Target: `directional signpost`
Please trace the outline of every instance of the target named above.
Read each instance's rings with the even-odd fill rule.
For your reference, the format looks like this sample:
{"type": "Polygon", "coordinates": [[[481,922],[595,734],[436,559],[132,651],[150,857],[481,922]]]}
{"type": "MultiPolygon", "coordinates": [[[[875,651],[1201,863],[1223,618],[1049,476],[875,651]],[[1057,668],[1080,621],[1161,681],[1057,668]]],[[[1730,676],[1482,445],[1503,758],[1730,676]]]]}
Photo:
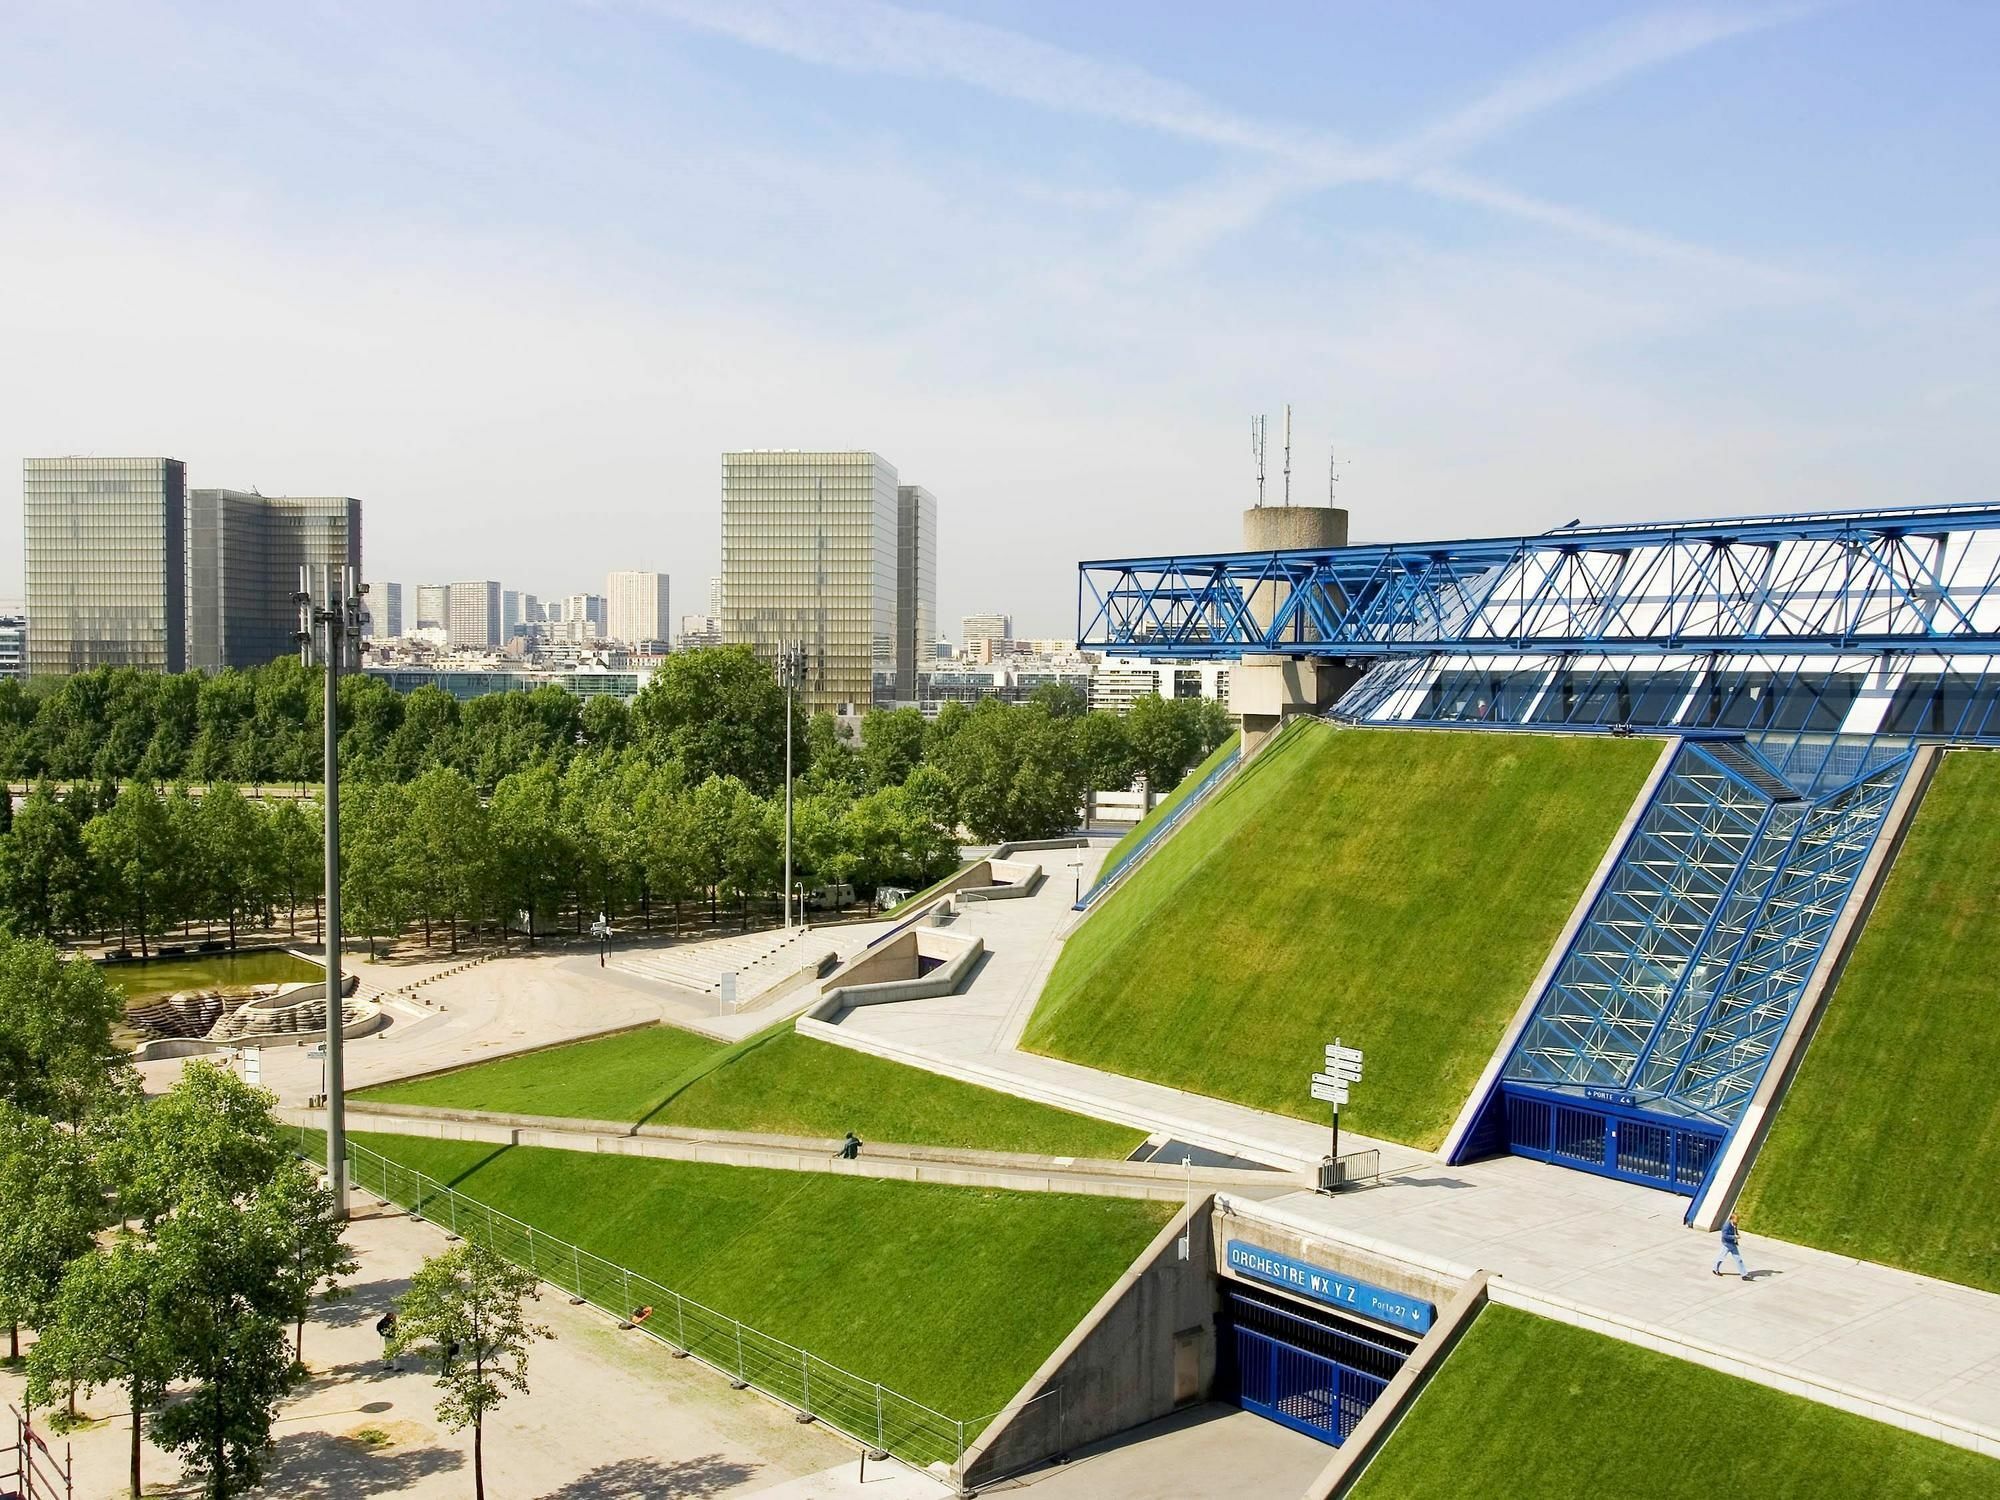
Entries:
{"type": "Polygon", "coordinates": [[[1335,1042],[1324,1049],[1324,1071],[1312,1073],[1310,1081],[1312,1099],[1332,1104],[1332,1157],[1337,1162],[1339,1155],[1339,1111],[1341,1106],[1349,1102],[1349,1086],[1360,1081],[1363,1074],[1363,1054],[1360,1049],[1344,1047],[1337,1037],[1335,1042]]]}

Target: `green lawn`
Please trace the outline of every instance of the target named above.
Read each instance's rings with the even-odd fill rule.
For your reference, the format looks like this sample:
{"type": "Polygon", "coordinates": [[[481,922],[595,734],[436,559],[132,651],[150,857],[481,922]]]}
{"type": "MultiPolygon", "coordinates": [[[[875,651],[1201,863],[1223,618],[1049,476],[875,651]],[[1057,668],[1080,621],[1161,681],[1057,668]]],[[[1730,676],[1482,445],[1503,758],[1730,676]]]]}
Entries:
{"type": "Polygon", "coordinates": [[[1002,1407],[1170,1218],[1174,1206],[1123,1199],[987,1190],[368,1134],[357,1142],[770,1334],[947,1414],[970,1420],[1002,1407]]]}
{"type": "Polygon", "coordinates": [[[1240,738],[1239,734],[1232,734],[1163,798],[1113,846],[1101,868],[1108,873],[1155,827],[1171,815],[1216,768],[1237,751],[1240,738]]]}
{"type": "Polygon", "coordinates": [[[727,1050],[723,1043],[677,1028],[660,1025],[494,1060],[431,1077],[359,1090],[356,1097],[372,1101],[623,1122],[637,1121],[659,1107],[673,1081],[727,1050]]]}
{"type": "Polygon", "coordinates": [[[836,1137],[851,1128],[865,1140],[1115,1159],[1125,1158],[1145,1140],[1145,1132],[1052,1108],[799,1035],[787,1022],[733,1047],[669,1027],[650,1028],[479,1065],[427,1079],[364,1090],[357,1096],[373,1101],[705,1128],[836,1137]]]}
{"type": "Polygon", "coordinates": [[[1341,1118],[1358,1131],[1431,1149],[1441,1141],[1661,752],[1655,741],[1536,734],[1342,729],[1311,721],[1292,728],[1231,781],[1093,913],[1065,946],[1023,1040],[1031,1050],[1302,1118],[1326,1117],[1309,1096],[1307,1076],[1335,1036],[1367,1051],[1367,1074],[1341,1118]]]}
{"type": "Polygon", "coordinates": [[[1747,1227],[1772,1236],[2000,1292],[2000,1112],[1994,1105],[2000,1053],[2000,753],[1961,750],[1946,755],[1780,1108],[1747,1185],[1740,1209],[1747,1227]]]}
{"type": "Polygon", "coordinates": [[[1904,1496],[1971,1500],[2000,1493],[2000,1461],[1581,1329],[1490,1304],[1426,1387],[1353,1489],[1350,1500],[1455,1500],[1467,1496],[1518,1496],[1546,1500],[1715,1500],[1716,1496],[1763,1500],[1863,1500],[1904,1496]]]}

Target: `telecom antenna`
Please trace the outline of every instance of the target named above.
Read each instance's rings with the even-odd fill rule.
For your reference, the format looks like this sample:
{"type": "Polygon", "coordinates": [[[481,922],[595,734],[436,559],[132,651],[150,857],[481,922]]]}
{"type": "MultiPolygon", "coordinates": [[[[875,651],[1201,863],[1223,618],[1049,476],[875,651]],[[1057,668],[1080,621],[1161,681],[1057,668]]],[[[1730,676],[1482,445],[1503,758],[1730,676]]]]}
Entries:
{"type": "Polygon", "coordinates": [[[1339,475],[1339,462],[1336,451],[1330,451],[1328,479],[1328,504],[1330,508],[1336,507],[1337,487],[1339,475]]]}
{"type": "Polygon", "coordinates": [[[1284,472],[1284,506],[1290,508],[1291,438],[1291,405],[1286,403],[1284,409],[1284,448],[1283,452],[1284,472]]]}
{"type": "Polygon", "coordinates": [[[1261,414],[1253,416],[1251,423],[1251,449],[1256,467],[1257,489],[1257,507],[1263,507],[1265,496],[1266,461],[1266,418],[1261,414]]]}

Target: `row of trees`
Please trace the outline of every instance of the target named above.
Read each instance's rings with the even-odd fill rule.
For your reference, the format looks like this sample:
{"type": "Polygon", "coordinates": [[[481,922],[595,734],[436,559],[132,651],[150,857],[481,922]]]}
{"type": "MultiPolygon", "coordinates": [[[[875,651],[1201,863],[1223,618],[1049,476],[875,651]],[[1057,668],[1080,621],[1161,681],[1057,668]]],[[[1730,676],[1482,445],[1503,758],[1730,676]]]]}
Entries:
{"type": "Polygon", "coordinates": [[[94,964],[69,963],[46,941],[0,934],[0,1287],[0,1318],[9,1328],[10,1357],[19,1360],[23,1326],[37,1334],[26,1360],[29,1406],[73,1413],[77,1394],[105,1387],[121,1393],[132,1409],[130,1494],[142,1494],[141,1433],[180,1457],[184,1473],[216,1500],[245,1492],[260,1479],[277,1404],[302,1372],[304,1321],[311,1302],[355,1270],[322,1180],[292,1153],[264,1095],[211,1064],[194,1063],[166,1096],[148,1101],[111,1047],[110,1031],[123,999],[94,964]]]}
{"type": "MultiPolygon", "coordinates": [[[[704,902],[710,915],[776,894],[782,882],[783,787],[763,780],[739,725],[685,722],[679,741],[648,745],[632,722],[663,722],[643,697],[620,727],[558,755],[544,746],[488,787],[450,758],[435,758],[408,780],[357,780],[343,802],[343,902],[354,934],[389,938],[420,922],[427,945],[442,932],[455,950],[462,930],[526,916],[530,934],[601,911],[651,924],[659,907],[704,902]]],[[[1228,732],[1220,707],[1200,700],[1140,699],[1125,717],[1086,713],[1072,694],[1023,705],[952,705],[934,722],[909,709],[868,715],[852,743],[823,715],[806,726],[795,793],[795,877],[805,884],[924,885],[951,869],[962,831],[979,841],[1056,836],[1076,826],[1095,792],[1128,786],[1136,774],[1169,787],[1228,732]]],[[[115,933],[145,956],[155,935],[196,924],[229,934],[281,922],[293,936],[309,913],[316,937],[323,865],[318,805],[295,797],[260,798],[225,780],[197,792],[133,781],[37,785],[18,810],[0,798],[0,916],[18,931],[63,939],[115,933]]],[[[709,686],[747,691],[743,653],[700,653],[730,681],[709,686]]],[[[628,711],[611,699],[586,705],[603,727],[628,711]]]]}
{"type": "MultiPolygon", "coordinates": [[[[557,687],[492,694],[462,704],[435,687],[400,696],[376,676],[350,675],[341,683],[339,746],[344,775],[355,781],[407,783],[435,766],[453,767],[488,794],[505,776],[547,760],[562,770],[575,755],[635,752],[652,765],[676,763],[690,786],[713,776],[734,777],[760,796],[779,787],[785,763],[785,703],[771,672],[746,646],[676,653],[630,704],[608,697],[583,700],[557,687]]],[[[0,774],[16,781],[237,783],[255,788],[316,780],[322,767],[322,697],[317,676],[287,658],[257,669],[171,675],[108,667],[57,680],[0,683],[0,774]]],[[[1227,731],[1223,713],[1213,704],[1145,699],[1124,717],[1086,714],[1083,697],[1071,686],[1048,685],[1016,722],[1022,736],[1049,738],[1049,720],[1074,733],[1029,752],[1037,774],[1075,782],[1080,795],[1127,785],[1140,774],[1162,789],[1171,784],[1227,731]]],[[[913,709],[869,714],[858,745],[845,741],[824,714],[794,725],[793,762],[808,775],[823,761],[822,775],[875,789],[901,784],[918,765],[934,758],[973,717],[991,709],[953,704],[929,724],[913,709]]]]}

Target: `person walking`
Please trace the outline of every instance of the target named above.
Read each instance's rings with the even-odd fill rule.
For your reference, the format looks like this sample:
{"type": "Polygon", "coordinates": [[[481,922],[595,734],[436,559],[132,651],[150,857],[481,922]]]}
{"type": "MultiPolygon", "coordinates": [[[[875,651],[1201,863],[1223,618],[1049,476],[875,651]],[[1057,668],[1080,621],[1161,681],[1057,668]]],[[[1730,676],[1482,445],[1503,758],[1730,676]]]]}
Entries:
{"type": "Polygon", "coordinates": [[[1712,1268],[1712,1274],[1719,1276],[1725,1274],[1722,1268],[1725,1259],[1733,1260],[1741,1279],[1749,1279],[1747,1266],[1741,1254],[1740,1233],[1737,1215],[1733,1211],[1728,1217],[1721,1231],[1721,1251],[1712,1268]]]}
{"type": "Polygon", "coordinates": [[[399,1364],[390,1354],[389,1347],[396,1333],[398,1324],[397,1315],[393,1308],[384,1313],[375,1326],[376,1331],[383,1341],[384,1346],[383,1359],[384,1367],[389,1371],[399,1371],[399,1364]]]}

